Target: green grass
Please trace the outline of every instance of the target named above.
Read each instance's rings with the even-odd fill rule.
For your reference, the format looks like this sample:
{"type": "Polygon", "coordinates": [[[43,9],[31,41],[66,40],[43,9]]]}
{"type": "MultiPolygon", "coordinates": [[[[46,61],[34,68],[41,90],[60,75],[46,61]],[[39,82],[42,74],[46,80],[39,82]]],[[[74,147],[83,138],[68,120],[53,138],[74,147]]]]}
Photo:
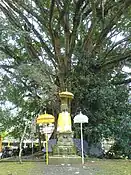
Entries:
{"type": "Polygon", "coordinates": [[[86,168],[89,167],[87,168],[94,170],[92,171],[98,175],[131,175],[131,161],[127,160],[108,160],[110,159],[106,160],[97,159],[93,159],[91,160],[87,160],[86,164],[86,168]]]}
{"type": "MultiPolygon", "coordinates": [[[[87,175],[89,171],[90,173],[91,171],[92,175],[131,175],[131,161],[127,160],[112,160],[94,159],[88,159],[85,164],[84,167],[85,170],[87,170],[87,175]]],[[[25,162],[21,164],[20,164],[16,162],[0,162],[0,175],[8,175],[12,173],[12,175],[32,175],[31,171],[32,172],[35,172],[36,170],[36,175],[39,175],[40,169],[43,169],[43,171],[45,167],[41,161],[41,163],[37,162],[38,163],[32,162],[25,162]]],[[[52,170],[53,172],[53,169],[52,170]]]]}
{"type": "Polygon", "coordinates": [[[15,175],[29,175],[30,173],[30,171],[33,167],[34,169],[34,163],[28,162],[29,163],[25,162],[21,164],[16,162],[0,162],[0,175],[6,175],[10,174],[15,175]]]}

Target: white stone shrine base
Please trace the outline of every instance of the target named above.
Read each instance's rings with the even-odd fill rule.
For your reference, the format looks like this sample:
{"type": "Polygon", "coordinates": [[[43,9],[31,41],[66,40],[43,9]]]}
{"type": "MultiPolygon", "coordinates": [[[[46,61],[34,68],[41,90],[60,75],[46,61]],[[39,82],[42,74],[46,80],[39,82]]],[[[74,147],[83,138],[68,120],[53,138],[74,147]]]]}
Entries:
{"type": "Polygon", "coordinates": [[[72,155],[68,156],[49,156],[49,165],[52,164],[52,165],[56,165],[67,164],[65,165],[70,164],[81,164],[81,157],[76,155],[72,155]]]}

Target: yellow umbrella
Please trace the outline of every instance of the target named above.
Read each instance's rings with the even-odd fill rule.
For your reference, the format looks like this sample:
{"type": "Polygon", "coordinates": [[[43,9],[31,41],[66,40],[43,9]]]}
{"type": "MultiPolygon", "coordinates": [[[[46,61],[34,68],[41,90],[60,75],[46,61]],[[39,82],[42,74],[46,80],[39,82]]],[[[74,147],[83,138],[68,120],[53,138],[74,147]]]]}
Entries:
{"type": "MultiPolygon", "coordinates": [[[[46,114],[39,115],[37,119],[37,124],[46,124],[46,129],[47,131],[47,124],[52,123],[56,122],[55,121],[55,117],[53,115],[45,113],[46,114]]],[[[48,135],[46,131],[46,164],[48,165],[48,135]]]]}
{"type": "Polygon", "coordinates": [[[59,93],[59,96],[62,98],[66,98],[73,99],[74,97],[74,95],[70,92],[67,91],[59,93]]]}
{"type": "Polygon", "coordinates": [[[45,113],[46,114],[39,115],[37,119],[37,124],[43,124],[54,123],[55,121],[55,117],[53,115],[45,113]]]}

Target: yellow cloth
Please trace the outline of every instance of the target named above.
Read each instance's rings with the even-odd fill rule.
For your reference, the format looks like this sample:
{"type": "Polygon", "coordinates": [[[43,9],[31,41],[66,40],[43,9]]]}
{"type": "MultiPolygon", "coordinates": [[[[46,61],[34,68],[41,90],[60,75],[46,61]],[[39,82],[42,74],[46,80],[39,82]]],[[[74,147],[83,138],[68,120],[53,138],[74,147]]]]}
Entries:
{"type": "Polygon", "coordinates": [[[0,152],[2,152],[2,138],[0,134],[0,152]]]}
{"type": "Polygon", "coordinates": [[[57,131],[60,132],[64,132],[71,131],[71,119],[70,112],[69,114],[66,110],[66,112],[63,112],[59,114],[57,126],[57,131]]]}

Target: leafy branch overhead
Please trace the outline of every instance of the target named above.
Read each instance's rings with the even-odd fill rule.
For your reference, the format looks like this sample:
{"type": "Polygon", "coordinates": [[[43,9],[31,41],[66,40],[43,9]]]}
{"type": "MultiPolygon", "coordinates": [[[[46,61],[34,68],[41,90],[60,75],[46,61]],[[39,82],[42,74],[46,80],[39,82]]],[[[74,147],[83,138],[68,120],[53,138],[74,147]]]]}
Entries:
{"type": "MultiPolygon", "coordinates": [[[[81,0],[75,1],[59,1],[55,0],[49,1],[39,1],[35,0],[29,1],[25,1],[3,0],[0,4],[0,8],[6,16],[10,22],[15,28],[12,30],[19,31],[16,43],[21,53],[16,55],[16,53],[12,47],[16,47],[6,44],[1,46],[0,49],[7,54],[12,57],[19,62],[23,61],[22,56],[27,57],[27,59],[31,61],[35,60],[42,60],[44,63],[47,59],[54,68],[55,75],[59,80],[59,85],[61,89],[65,89],[68,85],[69,73],[73,67],[73,62],[72,60],[76,51],[79,45],[80,50],[88,55],[88,61],[92,58],[99,69],[117,66],[119,62],[126,60],[130,60],[131,53],[129,48],[130,40],[130,36],[129,32],[126,32],[126,27],[130,18],[130,8],[131,4],[130,0],[120,1],[110,1],[108,0],[100,2],[101,1],[85,1],[81,0]],[[115,36],[119,36],[122,35],[122,39],[116,42],[115,40],[115,36]],[[25,51],[29,55],[25,56],[25,51]]],[[[75,57],[76,62],[79,60],[75,57]]]]}

